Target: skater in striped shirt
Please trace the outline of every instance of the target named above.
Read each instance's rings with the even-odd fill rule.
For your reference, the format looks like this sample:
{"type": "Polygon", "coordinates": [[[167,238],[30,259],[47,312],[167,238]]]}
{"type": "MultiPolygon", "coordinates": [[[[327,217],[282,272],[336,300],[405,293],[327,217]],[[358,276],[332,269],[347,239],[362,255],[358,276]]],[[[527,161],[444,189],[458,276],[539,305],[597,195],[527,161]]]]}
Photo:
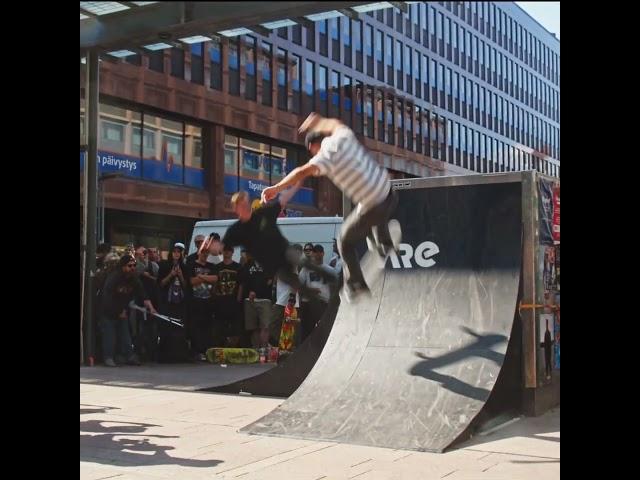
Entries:
{"type": "Polygon", "coordinates": [[[283,179],[275,185],[264,189],[262,193],[262,201],[266,202],[274,198],[279,192],[309,176],[326,176],[349,198],[358,205],[343,222],[338,245],[343,264],[345,293],[348,299],[352,299],[361,294],[369,291],[360,266],[356,251],[357,244],[368,236],[373,239],[373,228],[377,227],[377,243],[378,253],[384,257],[390,249],[395,248],[392,242],[388,227],[389,218],[397,205],[397,196],[391,188],[388,172],[371,157],[362,144],[359,143],[353,131],[338,120],[325,118],[312,112],[299,128],[299,133],[306,133],[305,144],[312,156],[308,163],[293,170],[283,179]]]}

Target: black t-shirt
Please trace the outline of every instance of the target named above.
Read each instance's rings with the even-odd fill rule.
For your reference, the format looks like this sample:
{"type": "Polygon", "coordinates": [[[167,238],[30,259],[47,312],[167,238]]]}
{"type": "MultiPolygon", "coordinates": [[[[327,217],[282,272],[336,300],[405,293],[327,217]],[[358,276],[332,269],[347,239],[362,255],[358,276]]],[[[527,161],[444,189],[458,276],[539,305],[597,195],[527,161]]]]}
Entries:
{"type": "Polygon", "coordinates": [[[286,260],[285,256],[289,241],[282,234],[277,225],[277,219],[281,209],[280,202],[274,201],[254,211],[249,221],[234,223],[227,231],[222,242],[226,246],[243,246],[262,267],[269,276],[273,276],[286,260]]]}
{"type": "MultiPolygon", "coordinates": [[[[189,274],[189,279],[193,278],[200,274],[209,275],[215,275],[215,265],[209,262],[207,262],[203,265],[196,261],[190,265],[189,274]]],[[[197,286],[192,286],[192,298],[203,300],[209,300],[212,296],[212,284],[204,282],[197,286]]]]}
{"type": "Polygon", "coordinates": [[[127,276],[119,269],[108,274],[102,292],[102,298],[101,307],[104,314],[111,316],[118,316],[122,311],[126,309],[131,301],[135,299],[137,304],[142,305],[143,301],[148,299],[141,282],[136,275],[127,276]]]}
{"type": "Polygon", "coordinates": [[[227,265],[223,262],[221,262],[215,266],[215,273],[218,277],[218,280],[215,286],[215,296],[226,300],[230,299],[235,300],[237,296],[239,285],[239,274],[241,267],[239,263],[233,261],[227,265]]]}
{"type": "Polygon", "coordinates": [[[260,265],[254,261],[252,261],[244,265],[240,272],[240,280],[244,287],[243,292],[243,297],[247,299],[251,291],[255,292],[257,299],[271,299],[272,295],[272,275],[268,275],[260,265]]]}
{"type": "Polygon", "coordinates": [[[161,303],[166,302],[169,289],[171,288],[173,284],[183,290],[183,294],[186,298],[188,288],[189,278],[187,271],[187,267],[181,262],[178,264],[184,279],[184,284],[182,284],[178,276],[172,277],[167,285],[162,286],[162,280],[170,274],[174,265],[173,260],[162,260],[159,265],[157,283],[160,290],[160,299],[161,303]]]}

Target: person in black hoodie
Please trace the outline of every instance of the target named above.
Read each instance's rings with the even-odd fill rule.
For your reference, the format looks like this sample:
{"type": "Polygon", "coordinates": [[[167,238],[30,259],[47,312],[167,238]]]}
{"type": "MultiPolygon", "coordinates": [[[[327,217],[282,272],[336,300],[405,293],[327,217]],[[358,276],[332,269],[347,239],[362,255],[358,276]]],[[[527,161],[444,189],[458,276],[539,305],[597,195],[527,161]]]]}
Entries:
{"type": "Polygon", "coordinates": [[[143,304],[152,313],[156,313],[154,306],[146,295],[142,284],[136,275],[136,259],[130,255],[125,255],[119,259],[118,268],[109,274],[105,281],[101,296],[100,317],[100,326],[102,334],[104,362],[106,366],[115,367],[114,357],[117,338],[120,352],[128,364],[139,365],[140,363],[132,348],[128,318],[128,305],[133,299],[138,305],[143,304]]]}

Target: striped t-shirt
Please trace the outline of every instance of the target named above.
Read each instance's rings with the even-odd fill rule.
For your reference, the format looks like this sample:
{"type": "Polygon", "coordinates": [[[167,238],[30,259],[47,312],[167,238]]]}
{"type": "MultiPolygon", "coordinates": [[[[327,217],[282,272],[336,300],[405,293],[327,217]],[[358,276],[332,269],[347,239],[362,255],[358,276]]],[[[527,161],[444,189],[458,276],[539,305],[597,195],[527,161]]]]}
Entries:
{"type": "Polygon", "coordinates": [[[318,167],[320,175],[325,175],[346,195],[356,204],[361,211],[365,211],[383,202],[388,196],[390,189],[390,180],[387,170],[372,159],[363,146],[357,140],[352,130],[345,126],[339,126],[332,135],[323,139],[318,153],[308,162],[318,167]]]}

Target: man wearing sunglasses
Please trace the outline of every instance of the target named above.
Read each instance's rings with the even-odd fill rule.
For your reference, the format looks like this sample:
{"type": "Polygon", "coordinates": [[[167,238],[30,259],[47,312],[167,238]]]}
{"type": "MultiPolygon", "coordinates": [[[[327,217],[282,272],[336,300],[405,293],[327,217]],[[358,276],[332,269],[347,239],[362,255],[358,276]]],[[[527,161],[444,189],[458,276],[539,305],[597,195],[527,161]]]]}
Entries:
{"type": "Polygon", "coordinates": [[[136,273],[136,259],[130,255],[125,255],[120,258],[117,269],[110,273],[106,280],[102,293],[102,299],[100,307],[100,318],[99,323],[102,333],[104,365],[111,367],[117,366],[114,360],[116,345],[116,339],[119,352],[124,358],[127,364],[140,366],[140,362],[133,351],[128,320],[128,305],[133,299],[138,304],[143,304],[152,314],[157,312],[145,292],[141,282],[136,273]]]}

